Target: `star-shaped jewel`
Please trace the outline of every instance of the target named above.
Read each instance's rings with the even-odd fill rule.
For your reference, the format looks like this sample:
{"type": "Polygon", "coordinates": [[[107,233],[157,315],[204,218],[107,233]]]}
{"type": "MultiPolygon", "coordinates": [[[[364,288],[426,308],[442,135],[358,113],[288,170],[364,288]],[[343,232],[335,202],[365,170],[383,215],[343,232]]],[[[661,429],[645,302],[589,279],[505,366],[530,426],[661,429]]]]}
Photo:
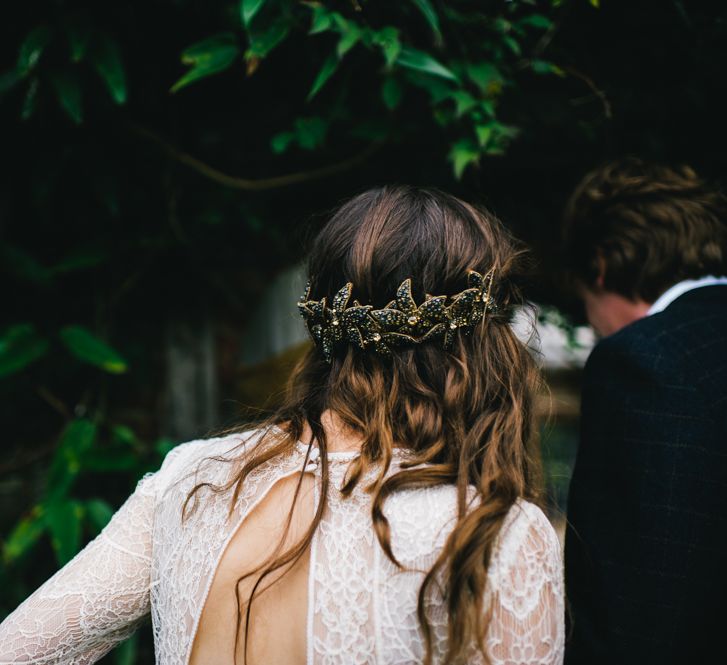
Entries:
{"type": "Polygon", "coordinates": [[[381,310],[372,310],[371,315],[387,332],[395,332],[399,335],[406,335],[416,342],[418,338],[433,326],[446,320],[446,312],[445,303],[448,296],[432,296],[427,293],[425,301],[421,306],[417,306],[411,292],[411,279],[409,278],[401,283],[397,290],[397,298],[381,310]]]}
{"type": "Polygon", "coordinates": [[[471,334],[475,325],[483,319],[486,311],[494,309],[491,299],[491,289],[494,276],[494,267],[484,276],[474,270],[468,270],[468,288],[458,294],[448,309],[450,324],[449,330],[445,338],[445,347],[450,346],[455,329],[462,328],[465,334],[471,334]]]}

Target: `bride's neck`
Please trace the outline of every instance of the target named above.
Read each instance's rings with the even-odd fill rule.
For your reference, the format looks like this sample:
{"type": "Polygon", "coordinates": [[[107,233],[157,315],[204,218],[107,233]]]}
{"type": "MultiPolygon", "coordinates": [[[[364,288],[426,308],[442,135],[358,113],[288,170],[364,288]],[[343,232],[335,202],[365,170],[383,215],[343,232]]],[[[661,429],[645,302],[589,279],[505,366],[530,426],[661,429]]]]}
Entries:
{"type": "MultiPolygon", "coordinates": [[[[362,440],[360,436],[350,431],[335,413],[327,409],[321,415],[321,424],[325,432],[328,450],[330,452],[343,452],[356,451],[360,450],[362,440]]],[[[309,442],[312,432],[310,426],[305,422],[301,439],[305,443],[309,442]]]]}

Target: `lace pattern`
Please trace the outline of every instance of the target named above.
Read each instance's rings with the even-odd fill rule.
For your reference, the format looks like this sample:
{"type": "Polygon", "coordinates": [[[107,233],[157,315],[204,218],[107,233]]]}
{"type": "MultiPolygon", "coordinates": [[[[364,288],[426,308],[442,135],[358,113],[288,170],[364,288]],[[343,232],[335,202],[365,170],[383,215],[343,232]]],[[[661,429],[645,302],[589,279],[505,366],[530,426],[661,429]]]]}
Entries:
{"type": "MultiPolygon", "coordinates": [[[[86,665],[95,662],[127,636],[151,613],[157,664],[186,665],[212,578],[226,546],[246,516],[278,480],[302,469],[306,448],[301,443],[289,456],[277,458],[257,469],[243,485],[232,519],[228,519],[229,495],[200,489],[200,507],[181,520],[182,504],[190,489],[201,481],[221,485],[229,478],[230,464],[207,458],[239,454],[240,446],[255,446],[261,431],[183,444],[170,452],[160,470],[144,477],[101,534],[0,624],[0,664],[21,663],[86,665]]],[[[392,550],[407,569],[401,572],[381,550],[371,528],[370,497],[360,483],[348,499],[338,491],[352,454],[329,454],[331,481],[328,507],[313,541],[309,582],[308,663],[326,665],[383,663],[394,665],[421,663],[424,649],[416,613],[418,592],[425,572],[432,565],[456,520],[456,489],[447,486],[401,491],[388,499],[384,509],[391,526],[392,550]]],[[[548,520],[537,507],[521,500],[512,508],[499,535],[488,574],[487,602],[493,609],[486,642],[492,665],[559,665],[563,660],[564,616],[562,562],[559,542],[548,520]]],[[[435,662],[441,662],[447,646],[447,614],[440,597],[433,593],[426,605],[435,640],[435,662]]],[[[317,474],[320,468],[314,459],[306,469],[317,474]]],[[[395,458],[390,474],[400,462],[395,458]]],[[[471,662],[481,662],[474,653],[471,662]]]]}
{"type": "Polygon", "coordinates": [[[118,511],[104,530],[68,563],[37,590],[0,625],[0,663],[57,663],[82,664],[95,662],[118,643],[129,637],[149,611],[149,564],[151,560],[152,526],[155,497],[154,478],[148,475],[138,483],[136,490],[118,511]]]}

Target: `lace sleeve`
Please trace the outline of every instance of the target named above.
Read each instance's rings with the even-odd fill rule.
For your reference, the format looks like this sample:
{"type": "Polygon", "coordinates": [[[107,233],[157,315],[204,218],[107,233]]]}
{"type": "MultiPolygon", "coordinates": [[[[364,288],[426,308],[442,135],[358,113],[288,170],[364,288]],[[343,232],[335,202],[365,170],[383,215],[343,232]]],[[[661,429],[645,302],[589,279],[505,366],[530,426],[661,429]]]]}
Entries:
{"type": "Polygon", "coordinates": [[[555,531],[543,513],[535,505],[522,502],[513,506],[514,518],[504,525],[489,573],[492,612],[487,637],[487,648],[493,665],[516,664],[520,665],[561,665],[564,657],[564,590],[561,548],[555,531]]]}
{"type": "Polygon", "coordinates": [[[149,610],[149,597],[152,526],[156,492],[156,474],[147,474],[138,484],[135,491],[115,514],[104,530],[68,563],[40,587],[0,624],[0,665],[27,663],[82,665],[95,662],[114,646],[132,634],[149,610]]]}

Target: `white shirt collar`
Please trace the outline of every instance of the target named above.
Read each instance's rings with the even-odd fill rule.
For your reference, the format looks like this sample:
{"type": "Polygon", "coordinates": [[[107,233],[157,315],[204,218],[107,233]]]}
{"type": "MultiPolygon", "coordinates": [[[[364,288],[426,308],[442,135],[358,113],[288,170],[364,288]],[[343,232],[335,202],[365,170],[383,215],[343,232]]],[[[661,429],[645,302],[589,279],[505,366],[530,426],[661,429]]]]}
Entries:
{"type": "Polygon", "coordinates": [[[663,311],[667,307],[676,299],[685,293],[694,289],[708,286],[719,285],[727,285],[727,276],[719,276],[709,275],[696,279],[684,280],[672,286],[657,299],[651,306],[647,312],[647,316],[653,314],[663,311]]]}

